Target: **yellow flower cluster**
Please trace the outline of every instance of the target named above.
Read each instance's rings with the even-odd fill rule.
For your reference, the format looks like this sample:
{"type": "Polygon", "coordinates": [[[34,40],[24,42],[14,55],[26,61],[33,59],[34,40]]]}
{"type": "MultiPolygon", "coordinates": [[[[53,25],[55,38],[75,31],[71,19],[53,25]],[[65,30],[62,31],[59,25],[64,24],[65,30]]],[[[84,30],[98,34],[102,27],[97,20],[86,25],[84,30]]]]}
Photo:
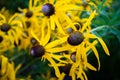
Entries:
{"type": "Polygon", "coordinates": [[[16,73],[18,69],[19,69],[21,65],[19,65],[15,68],[17,69],[14,69],[14,63],[13,62],[9,63],[8,59],[5,57],[1,55],[0,56],[0,60],[1,64],[0,67],[1,65],[0,74],[0,79],[3,80],[16,80],[16,73]]]}
{"type": "Polygon", "coordinates": [[[98,2],[95,2],[91,0],[43,0],[29,0],[29,7],[23,9],[19,8],[20,13],[16,13],[8,19],[2,14],[0,14],[0,47],[1,57],[0,57],[2,61],[1,75],[0,79],[4,80],[9,77],[9,80],[15,80],[15,73],[12,67],[10,66],[14,66],[12,64],[8,63],[6,58],[2,56],[2,53],[7,50],[11,50],[15,47],[18,47],[19,50],[23,49],[25,50],[29,48],[30,50],[30,56],[36,57],[40,57],[43,61],[47,60],[50,62],[49,66],[54,68],[56,77],[60,80],[64,79],[65,75],[71,76],[73,80],[77,80],[75,79],[80,78],[82,80],[87,80],[87,77],[85,71],[86,69],[90,69],[95,71],[100,69],[100,64],[99,55],[97,50],[95,46],[99,43],[100,43],[104,50],[107,55],[109,55],[109,51],[106,45],[102,39],[91,33],[91,23],[92,19],[97,15],[96,9],[97,11],[97,6],[96,6],[98,2]],[[93,51],[98,61],[98,68],[96,68],[89,63],[87,57],[91,51],[93,51]],[[88,18],[82,18],[78,17],[82,14],[82,11],[86,11],[89,16],[88,18]],[[12,77],[9,71],[13,71],[12,77]]]}

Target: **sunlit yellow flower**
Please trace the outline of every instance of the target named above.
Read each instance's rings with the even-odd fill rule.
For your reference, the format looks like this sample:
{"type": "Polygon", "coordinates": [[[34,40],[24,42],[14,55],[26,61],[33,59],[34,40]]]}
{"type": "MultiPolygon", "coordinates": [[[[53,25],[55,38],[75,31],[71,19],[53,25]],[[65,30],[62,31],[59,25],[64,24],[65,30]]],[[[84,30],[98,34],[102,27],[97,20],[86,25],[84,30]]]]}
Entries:
{"type": "Polygon", "coordinates": [[[66,13],[64,12],[71,10],[79,10],[79,6],[78,6],[74,4],[69,4],[68,6],[68,3],[72,0],[63,0],[65,1],[61,0],[55,0],[57,1],[51,0],[47,1],[47,0],[43,3],[45,4],[40,3],[39,9],[41,13],[41,15],[43,18],[41,19],[43,19],[42,23],[43,21],[42,27],[46,25],[43,25],[47,23],[46,22],[50,21],[50,26],[52,30],[55,30],[56,26],[57,27],[59,32],[63,34],[64,34],[61,24],[60,19],[65,20],[66,20],[64,16],[68,16],[64,14],[66,13]]]}
{"type": "MultiPolygon", "coordinates": [[[[87,80],[87,77],[84,70],[89,69],[96,71],[97,69],[91,65],[91,64],[87,62],[87,57],[86,56],[87,54],[85,53],[89,52],[82,46],[80,46],[78,51],[77,49],[77,52],[73,52],[69,54],[64,54],[62,55],[66,58],[66,62],[68,62],[68,64],[66,64],[63,68],[62,66],[62,70],[61,73],[62,71],[60,78],[59,76],[59,80],[63,80],[66,74],[67,75],[68,75],[72,77],[72,80],[76,80],[76,78],[80,78],[82,80],[87,80]],[[81,50],[84,50],[84,53],[81,53],[81,50]],[[79,56],[75,54],[79,53],[79,56]]],[[[93,46],[96,45],[97,41],[94,41],[92,44],[93,46]]],[[[91,47],[86,47],[89,48],[88,50],[90,50],[90,48],[91,47]]]]}
{"type": "Polygon", "coordinates": [[[34,17],[35,19],[38,15],[39,17],[39,11],[40,11],[37,6],[38,6],[38,4],[39,0],[29,0],[29,4],[28,8],[24,8],[24,9],[19,8],[19,9],[22,13],[23,14],[20,14],[28,19],[32,19],[34,17]]]}
{"type": "Polygon", "coordinates": [[[60,75],[59,66],[63,66],[65,64],[59,64],[58,62],[61,62],[65,63],[67,62],[63,62],[65,61],[60,59],[64,57],[63,56],[56,54],[53,53],[61,52],[62,49],[62,51],[65,50],[69,50],[64,47],[60,48],[61,47],[57,47],[62,44],[64,40],[65,42],[66,38],[65,39],[64,37],[62,42],[60,38],[60,40],[56,40],[51,42],[49,42],[51,35],[50,37],[51,33],[51,30],[49,24],[48,26],[49,22],[47,22],[47,26],[48,24],[47,28],[46,28],[42,29],[44,31],[41,33],[44,33],[40,35],[44,36],[39,39],[33,32],[31,32],[33,36],[33,37],[40,43],[36,45],[31,48],[30,52],[32,56],[37,57],[42,57],[43,62],[44,60],[48,60],[50,62],[50,66],[52,66],[54,68],[56,76],[59,77],[60,75]],[[47,30],[45,33],[45,29],[47,30]],[[51,50],[52,48],[53,50],[54,51],[51,50]],[[56,50],[57,48],[57,52],[56,50]],[[59,61],[57,62],[55,61],[59,61]]]}
{"type": "Polygon", "coordinates": [[[8,80],[6,79],[12,80],[16,80],[16,72],[20,67],[22,65],[18,65],[18,66],[14,71],[14,63],[12,62],[13,63],[9,63],[7,58],[1,55],[0,56],[1,67],[0,72],[0,80],[8,80]]]}
{"type": "Polygon", "coordinates": [[[22,13],[17,13],[19,18],[21,21],[23,25],[23,27],[25,30],[29,29],[29,31],[34,30],[35,31],[39,31],[40,28],[41,30],[41,24],[42,22],[40,16],[41,18],[39,11],[40,13],[40,9],[38,8],[39,0],[29,0],[29,4],[28,8],[20,9],[19,7],[19,11],[22,13]]]}
{"type": "MultiPolygon", "coordinates": [[[[78,29],[79,30],[75,29],[77,30],[72,29],[72,30],[69,35],[68,33],[65,38],[67,39],[62,38],[64,39],[59,38],[61,39],[61,42],[65,42],[66,45],[62,46],[66,49],[68,49],[73,51],[76,52],[76,62],[73,64],[70,72],[71,74],[70,74],[74,80],[75,80],[75,75],[73,75],[74,72],[75,74],[76,68],[78,68],[78,72],[77,73],[79,73],[79,75],[77,74],[77,78],[82,78],[80,79],[84,80],[82,76],[80,74],[81,74],[84,75],[85,78],[85,73],[82,71],[81,72],[82,68],[81,69],[82,64],[79,62],[81,62],[81,58],[83,58],[84,62],[84,66],[86,66],[83,68],[87,67],[91,67],[86,65],[88,64],[87,60],[87,53],[91,50],[93,51],[98,61],[98,71],[100,68],[100,63],[99,56],[97,50],[95,46],[99,40],[99,42],[100,42],[106,54],[109,55],[109,53],[108,49],[106,45],[102,39],[98,37],[93,34],[90,33],[91,29],[90,25],[91,23],[91,21],[94,17],[96,13],[95,11],[91,13],[90,16],[87,21],[83,24],[82,28],[78,29]],[[91,39],[96,39],[92,42],[94,43],[88,41],[91,39]]],[[[51,51],[56,51],[59,49],[53,49],[55,48],[51,49],[49,50],[51,51]]],[[[96,68],[92,69],[95,70],[95,69],[96,68]]],[[[60,49],[59,50],[60,52],[60,49]]],[[[62,52],[62,49],[61,50],[62,52]]],[[[64,49],[63,50],[64,52],[64,49]]]]}
{"type": "MultiPolygon", "coordinates": [[[[20,44],[18,46],[17,44],[18,50],[25,49],[23,50],[29,49],[33,46],[39,43],[37,41],[34,37],[33,39],[33,35],[32,37],[31,33],[29,29],[25,29],[27,30],[24,30],[24,35],[22,39],[20,40],[20,44]]],[[[36,36],[38,37],[42,36],[38,33],[37,34],[34,30],[34,33],[36,33],[36,36]]]]}
{"type": "Polygon", "coordinates": [[[20,39],[23,34],[23,31],[21,22],[18,20],[17,19],[17,14],[14,14],[8,21],[5,17],[5,15],[4,17],[1,13],[0,15],[0,19],[1,17],[0,22],[0,30],[1,28],[0,32],[3,32],[5,35],[6,33],[6,35],[8,39],[11,43],[12,46],[14,43],[18,44],[18,40],[20,39]]]}
{"type": "Polygon", "coordinates": [[[12,45],[11,44],[9,40],[5,34],[1,32],[0,33],[0,51],[1,53],[0,54],[2,54],[2,52],[13,49],[14,46],[12,45]]]}
{"type": "Polygon", "coordinates": [[[0,13],[6,17],[8,19],[12,16],[11,12],[8,10],[4,8],[6,7],[3,7],[0,11],[0,13]]]}

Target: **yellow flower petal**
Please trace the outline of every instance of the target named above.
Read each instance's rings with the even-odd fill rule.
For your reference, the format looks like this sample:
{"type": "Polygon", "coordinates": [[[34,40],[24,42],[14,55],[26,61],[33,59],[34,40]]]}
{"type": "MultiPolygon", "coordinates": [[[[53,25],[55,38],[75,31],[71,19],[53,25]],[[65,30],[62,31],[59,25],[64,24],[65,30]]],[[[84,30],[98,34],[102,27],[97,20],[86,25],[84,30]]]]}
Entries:
{"type": "Polygon", "coordinates": [[[5,74],[7,70],[6,70],[8,65],[8,61],[7,63],[8,59],[7,58],[1,55],[1,57],[0,55],[2,63],[1,68],[1,74],[4,75],[5,74]]]}
{"type": "Polygon", "coordinates": [[[6,23],[6,18],[1,14],[0,13],[0,18],[2,18],[3,22],[6,23]]]}
{"type": "Polygon", "coordinates": [[[93,34],[89,34],[89,36],[88,34],[89,38],[97,38],[102,46],[104,50],[107,55],[111,55],[109,53],[109,51],[105,43],[102,39],[98,37],[93,34]]]}
{"type": "Polygon", "coordinates": [[[87,68],[89,68],[91,70],[97,71],[97,69],[89,63],[86,63],[87,68]]]}
{"type": "Polygon", "coordinates": [[[70,50],[72,47],[68,45],[67,46],[59,47],[52,48],[45,50],[48,52],[53,52],[53,53],[65,51],[70,50]]]}
{"type": "Polygon", "coordinates": [[[52,16],[50,16],[50,26],[52,30],[55,30],[55,24],[53,16],[54,17],[54,15],[52,16]]]}
{"type": "Polygon", "coordinates": [[[110,55],[109,51],[105,43],[101,38],[97,37],[97,38],[101,44],[104,50],[107,55],[110,55]]]}
{"type": "Polygon", "coordinates": [[[46,50],[54,47],[63,43],[67,40],[67,37],[63,37],[65,38],[61,38],[58,40],[53,41],[47,44],[45,47],[46,50]]]}
{"type": "Polygon", "coordinates": [[[31,29],[31,33],[34,38],[40,43],[40,41],[37,37],[33,32],[31,29]]]}
{"type": "Polygon", "coordinates": [[[49,62],[50,62],[53,67],[55,71],[55,75],[58,77],[60,77],[60,72],[58,67],[55,62],[50,56],[50,55],[46,53],[45,55],[48,57],[46,57],[49,62]]]}
{"type": "Polygon", "coordinates": [[[89,26],[91,24],[91,20],[95,17],[96,13],[96,11],[94,11],[94,12],[90,14],[90,16],[87,21],[83,26],[81,30],[81,32],[85,32],[84,31],[88,25],[89,26]]]}
{"type": "Polygon", "coordinates": [[[98,52],[94,45],[91,45],[91,43],[87,43],[91,46],[91,48],[93,51],[97,59],[98,63],[98,70],[100,70],[100,61],[99,57],[98,52]]]}
{"type": "Polygon", "coordinates": [[[58,79],[59,80],[64,80],[65,74],[66,73],[62,73],[58,79]]]}
{"type": "Polygon", "coordinates": [[[49,24],[49,22],[47,22],[48,31],[47,29],[47,31],[46,36],[45,36],[43,41],[41,41],[43,46],[45,46],[48,42],[50,39],[51,34],[51,30],[49,24]]]}
{"type": "Polygon", "coordinates": [[[84,80],[88,80],[88,79],[85,72],[83,71],[82,73],[84,77],[84,80]]]}
{"type": "Polygon", "coordinates": [[[58,29],[60,32],[60,33],[65,34],[65,33],[61,25],[58,20],[57,16],[54,16],[54,20],[58,29]]]}

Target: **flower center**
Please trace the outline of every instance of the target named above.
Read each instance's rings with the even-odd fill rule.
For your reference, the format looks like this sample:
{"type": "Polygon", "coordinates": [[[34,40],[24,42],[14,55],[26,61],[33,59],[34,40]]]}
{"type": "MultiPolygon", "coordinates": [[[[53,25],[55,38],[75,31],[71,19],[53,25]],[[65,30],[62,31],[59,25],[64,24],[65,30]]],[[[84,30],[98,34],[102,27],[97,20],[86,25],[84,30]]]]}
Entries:
{"type": "Polygon", "coordinates": [[[70,56],[71,60],[74,62],[76,62],[76,52],[73,52],[70,56]]]}
{"type": "Polygon", "coordinates": [[[33,16],[33,12],[31,11],[27,11],[25,15],[28,19],[29,18],[33,16]]]}
{"type": "Polygon", "coordinates": [[[76,23],[78,24],[74,24],[74,25],[78,31],[80,29],[81,25],[80,23],[76,23]]]}
{"type": "Polygon", "coordinates": [[[67,40],[70,45],[75,46],[80,44],[84,39],[84,37],[82,33],[78,31],[73,31],[75,32],[72,32],[69,36],[67,40]]]}
{"type": "Polygon", "coordinates": [[[1,35],[0,38],[0,43],[3,41],[3,37],[1,35]]]}
{"type": "Polygon", "coordinates": [[[35,38],[31,38],[31,42],[33,45],[37,44],[37,40],[35,38]]]}
{"type": "Polygon", "coordinates": [[[31,26],[31,22],[27,21],[24,23],[26,23],[26,27],[29,28],[31,26]]]}
{"type": "Polygon", "coordinates": [[[55,9],[53,5],[49,3],[47,3],[43,5],[42,10],[42,11],[45,16],[50,16],[54,14],[55,13],[55,9]]]}
{"type": "Polygon", "coordinates": [[[11,26],[9,24],[5,23],[1,26],[1,31],[6,32],[10,30],[11,26]]]}
{"type": "Polygon", "coordinates": [[[83,5],[82,3],[82,5],[85,7],[89,6],[88,5],[88,1],[84,0],[82,0],[83,5]]]}
{"type": "Polygon", "coordinates": [[[67,65],[63,66],[61,71],[65,73],[67,76],[69,73],[72,65],[70,64],[65,64],[67,65]]]}
{"type": "Polygon", "coordinates": [[[19,38],[18,43],[14,42],[14,44],[16,47],[20,45],[21,44],[21,40],[19,38]]]}
{"type": "Polygon", "coordinates": [[[69,28],[67,28],[66,32],[70,34],[71,33],[74,31],[70,26],[69,28]]]}
{"type": "Polygon", "coordinates": [[[33,46],[30,51],[30,54],[34,57],[41,57],[45,54],[45,50],[43,46],[39,45],[35,45],[37,46],[33,46]]]}

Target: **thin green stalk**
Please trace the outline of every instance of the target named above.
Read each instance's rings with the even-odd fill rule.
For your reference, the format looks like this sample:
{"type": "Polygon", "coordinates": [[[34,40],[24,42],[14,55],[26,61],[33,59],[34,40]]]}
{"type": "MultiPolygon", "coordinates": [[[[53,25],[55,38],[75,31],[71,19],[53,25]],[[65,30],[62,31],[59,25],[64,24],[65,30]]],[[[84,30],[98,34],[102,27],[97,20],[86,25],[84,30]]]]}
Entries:
{"type": "Polygon", "coordinates": [[[27,63],[27,65],[21,68],[21,70],[17,73],[21,73],[22,72],[30,66],[36,62],[36,61],[40,59],[41,58],[36,58],[31,61],[32,62],[27,63]]]}
{"type": "Polygon", "coordinates": [[[90,31],[92,33],[101,29],[106,28],[109,26],[107,25],[102,25],[104,26],[99,26],[95,28],[90,31]]]}
{"type": "Polygon", "coordinates": [[[12,61],[16,59],[21,56],[27,54],[25,52],[21,52],[9,59],[9,61],[12,61]]]}

